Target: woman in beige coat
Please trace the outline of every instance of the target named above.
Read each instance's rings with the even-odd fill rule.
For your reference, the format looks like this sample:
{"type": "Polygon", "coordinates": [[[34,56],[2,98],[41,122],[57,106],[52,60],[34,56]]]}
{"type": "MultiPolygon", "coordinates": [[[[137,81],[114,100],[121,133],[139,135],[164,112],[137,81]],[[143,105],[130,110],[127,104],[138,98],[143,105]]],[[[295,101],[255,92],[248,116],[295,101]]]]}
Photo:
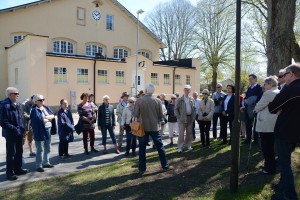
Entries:
{"type": "Polygon", "coordinates": [[[198,112],[198,119],[200,120],[200,124],[201,142],[203,147],[210,147],[210,142],[209,133],[211,125],[211,121],[214,113],[214,103],[212,99],[208,98],[209,96],[209,91],[206,89],[202,90],[203,98],[199,103],[198,112]]]}
{"type": "Polygon", "coordinates": [[[254,110],[257,114],[256,131],[260,134],[261,140],[261,146],[265,161],[263,170],[259,173],[264,174],[271,174],[275,173],[276,169],[275,155],[274,150],[274,129],[277,118],[277,114],[271,114],[268,109],[268,104],[273,101],[276,95],[280,92],[277,88],[278,83],[276,77],[270,76],[265,79],[264,84],[264,93],[260,101],[256,105],[254,110]]]}

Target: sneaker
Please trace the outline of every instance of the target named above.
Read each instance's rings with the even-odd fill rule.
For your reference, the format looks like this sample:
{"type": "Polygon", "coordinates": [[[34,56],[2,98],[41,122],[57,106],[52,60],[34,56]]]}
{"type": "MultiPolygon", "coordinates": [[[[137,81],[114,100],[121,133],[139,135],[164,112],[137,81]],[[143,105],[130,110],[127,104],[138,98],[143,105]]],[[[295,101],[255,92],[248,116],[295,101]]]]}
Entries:
{"type": "Polygon", "coordinates": [[[44,172],[44,169],[40,167],[35,170],[38,172],[44,172]]]}
{"type": "Polygon", "coordinates": [[[42,166],[44,167],[42,168],[53,168],[55,166],[51,164],[46,164],[42,166]]]}
{"type": "Polygon", "coordinates": [[[26,163],[26,159],[23,155],[22,157],[22,163],[25,164],[26,163]]]}
{"type": "Polygon", "coordinates": [[[193,148],[191,147],[187,147],[188,150],[193,150],[193,148]]]}
{"type": "Polygon", "coordinates": [[[29,155],[29,157],[35,157],[36,155],[36,153],[35,152],[31,152],[29,155]]]}
{"type": "Polygon", "coordinates": [[[15,173],[17,176],[18,174],[18,176],[27,174],[29,171],[26,169],[21,169],[15,173]]]}
{"type": "Polygon", "coordinates": [[[119,149],[116,149],[115,153],[117,154],[121,154],[120,153],[119,149]]]}
{"type": "Polygon", "coordinates": [[[16,180],[19,178],[15,175],[7,175],[6,178],[8,180],[12,180],[10,181],[16,180]]]}
{"type": "Polygon", "coordinates": [[[178,149],[178,152],[181,153],[182,153],[182,149],[178,149]]]}

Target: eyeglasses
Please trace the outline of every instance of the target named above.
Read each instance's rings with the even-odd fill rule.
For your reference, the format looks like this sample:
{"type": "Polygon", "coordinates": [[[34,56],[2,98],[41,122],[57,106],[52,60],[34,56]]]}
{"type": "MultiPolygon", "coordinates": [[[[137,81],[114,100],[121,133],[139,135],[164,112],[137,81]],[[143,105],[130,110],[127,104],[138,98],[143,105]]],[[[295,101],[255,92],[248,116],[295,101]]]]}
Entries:
{"type": "Polygon", "coordinates": [[[132,101],[128,102],[131,103],[135,103],[132,101]]]}
{"type": "Polygon", "coordinates": [[[11,93],[9,94],[19,95],[19,93],[11,93]]]}
{"type": "Polygon", "coordinates": [[[208,93],[201,93],[204,95],[208,95],[208,93]]]}
{"type": "Polygon", "coordinates": [[[290,71],[285,73],[284,72],[283,76],[284,78],[287,74],[292,73],[290,71]]]}
{"type": "Polygon", "coordinates": [[[278,78],[283,78],[285,76],[283,75],[278,75],[278,78]]]}
{"type": "Polygon", "coordinates": [[[38,100],[38,101],[42,102],[46,99],[42,99],[38,100]]]}

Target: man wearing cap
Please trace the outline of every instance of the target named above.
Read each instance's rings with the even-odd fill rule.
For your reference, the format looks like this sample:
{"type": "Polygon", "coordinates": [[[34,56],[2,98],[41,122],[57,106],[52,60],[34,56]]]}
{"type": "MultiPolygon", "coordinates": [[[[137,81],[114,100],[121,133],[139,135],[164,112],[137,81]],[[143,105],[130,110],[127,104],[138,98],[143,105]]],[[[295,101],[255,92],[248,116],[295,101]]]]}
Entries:
{"type": "Polygon", "coordinates": [[[213,138],[216,139],[217,137],[217,127],[218,119],[220,120],[220,124],[223,124],[221,123],[222,119],[222,114],[221,107],[223,102],[224,96],[227,94],[222,91],[222,84],[220,83],[219,82],[216,86],[216,92],[213,93],[212,98],[214,102],[215,106],[214,107],[213,124],[213,138]]]}
{"type": "Polygon", "coordinates": [[[6,175],[8,180],[16,180],[18,177],[15,175],[22,175],[28,173],[28,170],[22,168],[22,158],[23,150],[22,139],[24,131],[24,127],[20,111],[19,104],[17,101],[19,97],[19,92],[17,88],[11,87],[6,88],[6,97],[1,103],[1,117],[2,135],[6,140],[6,175]]]}
{"type": "MultiPolygon", "coordinates": [[[[128,103],[128,99],[129,95],[127,92],[123,92],[122,94],[120,103],[118,104],[116,110],[117,120],[120,126],[122,119],[122,114],[124,109],[128,103]]],[[[121,126],[118,127],[120,127],[119,131],[118,146],[120,149],[122,146],[123,137],[124,133],[124,129],[121,128],[121,126]]]]}
{"type": "Polygon", "coordinates": [[[177,100],[175,108],[175,114],[177,118],[179,127],[179,134],[177,146],[178,146],[178,152],[182,152],[183,146],[184,143],[185,145],[188,150],[192,150],[191,144],[192,142],[193,137],[192,133],[193,123],[195,120],[196,115],[194,99],[191,97],[189,95],[191,91],[191,86],[189,85],[185,85],[184,90],[184,95],[177,100]],[[185,138],[184,135],[185,131],[186,133],[185,138]]]}

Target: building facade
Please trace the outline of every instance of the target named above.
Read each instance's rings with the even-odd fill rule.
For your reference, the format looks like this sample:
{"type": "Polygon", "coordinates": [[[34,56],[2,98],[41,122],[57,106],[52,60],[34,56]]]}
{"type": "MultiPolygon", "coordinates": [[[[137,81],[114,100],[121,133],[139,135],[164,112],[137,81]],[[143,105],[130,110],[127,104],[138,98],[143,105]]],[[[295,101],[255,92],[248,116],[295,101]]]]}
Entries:
{"type": "Polygon", "coordinates": [[[118,102],[122,92],[126,91],[134,95],[136,81],[138,90],[143,90],[145,83],[153,82],[156,86],[156,93],[165,93],[169,95],[175,92],[182,93],[182,89],[185,84],[190,84],[193,90],[200,90],[200,61],[196,59],[189,59],[173,62],[159,62],[159,49],[164,48],[164,44],[145,26],[140,22],[138,58],[136,62],[137,19],[122,5],[116,0],[44,0],[11,8],[0,10],[0,26],[3,27],[0,33],[0,89],[3,93],[2,97],[7,86],[19,87],[21,100],[28,98],[33,94],[39,93],[44,95],[48,105],[55,106],[59,104],[60,99],[64,98],[71,102],[73,109],[80,101],[80,95],[84,92],[96,94],[96,103],[102,102],[102,95],[110,95],[112,104],[118,102]],[[135,78],[137,73],[137,81],[135,78]],[[136,71],[137,62],[138,66],[136,71]]]}

